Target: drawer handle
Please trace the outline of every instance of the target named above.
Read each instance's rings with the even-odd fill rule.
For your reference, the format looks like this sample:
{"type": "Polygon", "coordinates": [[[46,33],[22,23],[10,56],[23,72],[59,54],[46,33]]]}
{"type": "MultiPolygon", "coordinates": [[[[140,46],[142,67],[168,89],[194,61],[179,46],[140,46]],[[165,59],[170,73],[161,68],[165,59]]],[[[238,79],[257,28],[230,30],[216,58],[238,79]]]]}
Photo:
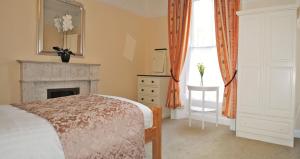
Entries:
{"type": "Polygon", "coordinates": [[[154,81],[150,81],[153,83],[154,83],[154,81]]]}
{"type": "Polygon", "coordinates": [[[145,80],[141,80],[142,84],[144,81],[145,80]]]}
{"type": "Polygon", "coordinates": [[[150,100],[153,102],[154,102],[154,99],[150,100]]]}
{"type": "Polygon", "coordinates": [[[141,100],[144,100],[144,98],[141,98],[141,100]]]}
{"type": "Polygon", "coordinates": [[[144,89],[141,89],[141,91],[144,91],[144,89]]]}
{"type": "Polygon", "coordinates": [[[154,92],[154,90],[150,91],[153,92],[154,92]]]}

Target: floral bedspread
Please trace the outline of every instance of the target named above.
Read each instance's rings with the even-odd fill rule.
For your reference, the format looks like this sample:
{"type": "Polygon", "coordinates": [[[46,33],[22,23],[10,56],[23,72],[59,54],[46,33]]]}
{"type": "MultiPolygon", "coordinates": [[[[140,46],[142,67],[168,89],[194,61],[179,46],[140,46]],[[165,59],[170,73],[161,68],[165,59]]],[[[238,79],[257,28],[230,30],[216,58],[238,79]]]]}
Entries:
{"type": "Polygon", "coordinates": [[[144,158],[144,125],[143,114],[138,107],[130,103],[116,99],[96,95],[84,96],[75,95],[77,96],[72,96],[50,99],[44,101],[40,101],[13,105],[26,111],[37,115],[48,120],[56,130],[63,146],[66,159],[140,159],[144,158]]]}

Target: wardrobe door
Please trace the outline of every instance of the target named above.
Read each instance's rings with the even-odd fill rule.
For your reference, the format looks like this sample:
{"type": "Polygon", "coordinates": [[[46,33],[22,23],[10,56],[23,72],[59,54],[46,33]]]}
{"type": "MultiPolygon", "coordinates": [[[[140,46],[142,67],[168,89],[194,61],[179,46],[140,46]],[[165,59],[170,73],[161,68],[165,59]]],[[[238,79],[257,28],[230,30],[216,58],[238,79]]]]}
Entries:
{"type": "Polygon", "coordinates": [[[285,134],[287,145],[293,146],[294,136],[294,127],[295,89],[295,65],[296,31],[296,15],[297,15],[295,10],[289,10],[287,11],[280,11],[269,13],[265,16],[267,17],[266,26],[268,28],[266,38],[267,36],[267,51],[266,49],[267,57],[265,66],[266,70],[266,93],[267,97],[264,102],[267,110],[265,115],[275,117],[283,121],[286,126],[279,129],[285,134]]]}
{"type": "Polygon", "coordinates": [[[291,10],[292,11],[281,11],[269,13],[266,16],[266,28],[268,28],[266,31],[266,43],[267,41],[266,48],[267,58],[265,63],[266,73],[266,91],[267,97],[264,101],[267,109],[266,114],[278,117],[286,118],[290,119],[294,119],[294,90],[295,86],[294,77],[294,69],[295,65],[294,61],[295,53],[296,17],[295,11],[291,10]]]}
{"type": "Polygon", "coordinates": [[[261,99],[262,95],[260,90],[262,86],[262,59],[263,61],[262,48],[263,42],[261,39],[263,38],[262,33],[263,35],[263,19],[261,15],[251,15],[240,17],[239,47],[238,64],[238,71],[239,69],[238,78],[238,112],[251,113],[259,114],[263,112],[262,110],[263,108],[261,103],[261,99]]]}

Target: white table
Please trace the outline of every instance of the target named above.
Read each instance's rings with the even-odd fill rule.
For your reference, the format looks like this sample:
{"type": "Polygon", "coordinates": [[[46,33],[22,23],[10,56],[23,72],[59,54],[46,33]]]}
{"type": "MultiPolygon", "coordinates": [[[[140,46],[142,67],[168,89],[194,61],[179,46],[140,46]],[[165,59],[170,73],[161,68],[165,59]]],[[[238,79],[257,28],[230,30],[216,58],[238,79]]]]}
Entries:
{"type": "Polygon", "coordinates": [[[211,87],[203,86],[194,86],[188,85],[189,97],[188,101],[189,117],[189,125],[191,128],[191,120],[192,122],[191,115],[192,111],[199,112],[203,113],[202,114],[202,128],[203,130],[205,126],[204,119],[204,113],[206,112],[215,111],[216,113],[216,126],[218,126],[218,118],[219,96],[219,87],[215,86],[211,87]],[[209,92],[207,91],[212,91],[216,92],[216,108],[214,109],[205,108],[205,92],[209,92]],[[192,96],[192,91],[198,91],[203,92],[202,95],[202,108],[196,106],[192,106],[191,104],[192,96]]]}

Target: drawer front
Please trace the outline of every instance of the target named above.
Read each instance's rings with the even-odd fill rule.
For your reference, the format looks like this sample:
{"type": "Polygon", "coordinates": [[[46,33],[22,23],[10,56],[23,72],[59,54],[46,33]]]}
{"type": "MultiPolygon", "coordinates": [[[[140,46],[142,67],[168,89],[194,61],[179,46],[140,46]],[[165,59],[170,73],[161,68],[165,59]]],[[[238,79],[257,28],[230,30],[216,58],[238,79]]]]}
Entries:
{"type": "Polygon", "coordinates": [[[157,86],[161,85],[160,84],[160,80],[158,78],[144,77],[138,77],[138,84],[141,85],[157,86]]]}
{"type": "Polygon", "coordinates": [[[141,94],[149,95],[154,96],[159,95],[160,91],[160,89],[155,87],[151,87],[139,86],[138,89],[138,93],[141,94]]]}
{"type": "Polygon", "coordinates": [[[284,121],[280,119],[273,120],[275,119],[271,118],[260,118],[253,116],[238,115],[237,122],[237,128],[238,130],[255,134],[264,135],[272,137],[287,138],[293,133],[293,126],[291,121],[284,121]]]}
{"type": "Polygon", "coordinates": [[[149,104],[151,103],[147,103],[148,99],[148,97],[143,95],[138,95],[138,102],[139,102],[145,105],[150,106],[149,104]]]}
{"type": "Polygon", "coordinates": [[[145,98],[147,99],[147,103],[150,103],[152,105],[159,105],[160,104],[160,100],[159,97],[147,97],[149,98],[145,98]]]}
{"type": "Polygon", "coordinates": [[[151,106],[156,105],[160,105],[160,101],[159,97],[153,97],[149,96],[139,95],[138,100],[139,102],[144,104],[147,105],[151,106]]]}

